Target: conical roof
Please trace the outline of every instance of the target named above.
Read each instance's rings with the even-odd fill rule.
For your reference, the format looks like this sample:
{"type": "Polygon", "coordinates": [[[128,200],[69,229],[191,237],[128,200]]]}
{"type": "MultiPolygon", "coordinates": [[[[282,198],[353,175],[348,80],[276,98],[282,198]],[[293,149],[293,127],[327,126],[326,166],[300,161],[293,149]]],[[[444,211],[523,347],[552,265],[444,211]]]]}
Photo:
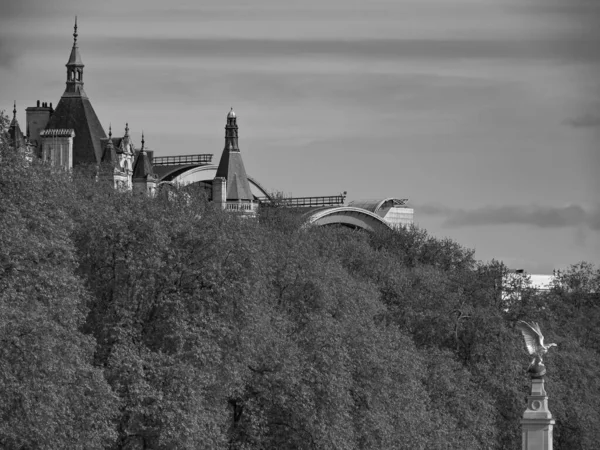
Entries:
{"type": "Polygon", "coordinates": [[[142,146],[138,154],[134,164],[132,178],[136,179],[142,178],[155,177],[152,164],[151,165],[150,157],[144,147],[144,138],[142,133],[142,146]]]}
{"type": "Polygon", "coordinates": [[[16,117],[16,103],[15,101],[13,112],[13,118],[9,126],[8,131],[10,142],[14,149],[19,149],[26,146],[26,141],[25,137],[22,132],[19,124],[16,117]]]}
{"type": "Polygon", "coordinates": [[[110,164],[113,167],[117,168],[119,165],[119,161],[112,139],[112,134],[109,130],[109,136],[106,144],[104,150],[101,160],[102,163],[110,164]]]}
{"type": "Polygon", "coordinates": [[[66,66],[83,66],[83,62],[79,53],[77,42],[78,33],[77,32],[77,17],[75,17],[75,21],[73,37],[74,37],[73,45],[69,59],[66,66]]]}
{"type": "Polygon", "coordinates": [[[71,53],[69,59],[67,63],[67,66],[84,66],[79,51],[77,44],[72,47],[71,53]]]}
{"type": "Polygon", "coordinates": [[[235,113],[232,108],[227,117],[226,133],[225,138],[225,146],[217,170],[216,177],[221,177],[227,179],[227,200],[232,201],[241,200],[250,201],[254,200],[240,151],[238,147],[238,129],[236,121],[237,119],[235,113]]]}

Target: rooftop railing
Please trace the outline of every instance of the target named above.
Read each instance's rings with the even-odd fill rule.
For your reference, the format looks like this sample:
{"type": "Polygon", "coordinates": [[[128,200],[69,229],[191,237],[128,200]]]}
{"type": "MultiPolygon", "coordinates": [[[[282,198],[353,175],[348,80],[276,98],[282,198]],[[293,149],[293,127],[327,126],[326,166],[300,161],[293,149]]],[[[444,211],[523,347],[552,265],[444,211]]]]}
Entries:
{"type": "Polygon", "coordinates": [[[270,200],[266,198],[260,200],[261,204],[265,206],[299,207],[313,207],[336,206],[343,206],[345,201],[345,195],[337,195],[333,196],[302,197],[283,198],[270,200]]]}
{"type": "Polygon", "coordinates": [[[227,210],[236,211],[250,211],[256,209],[257,204],[256,203],[246,202],[241,203],[237,202],[227,202],[226,204],[226,208],[227,210]]]}
{"type": "Polygon", "coordinates": [[[210,164],[212,161],[212,154],[196,154],[194,155],[164,156],[158,157],[154,157],[151,163],[155,166],[187,165],[188,164],[210,164]]]}

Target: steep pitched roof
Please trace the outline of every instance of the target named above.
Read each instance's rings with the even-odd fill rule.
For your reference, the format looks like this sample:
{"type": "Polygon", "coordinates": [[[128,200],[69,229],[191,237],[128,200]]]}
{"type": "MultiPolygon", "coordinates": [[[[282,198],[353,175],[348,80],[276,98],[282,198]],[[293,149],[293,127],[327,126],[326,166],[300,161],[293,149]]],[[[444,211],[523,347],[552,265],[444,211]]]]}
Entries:
{"type": "Polygon", "coordinates": [[[109,137],[106,142],[101,160],[102,163],[110,164],[114,168],[119,168],[119,161],[112,138],[112,134],[109,130],[109,137]]]}
{"type": "Polygon", "coordinates": [[[78,45],[74,44],[71,51],[67,65],[82,66],[83,66],[83,63],[79,52],[78,45]]]}
{"type": "Polygon", "coordinates": [[[101,139],[106,138],[106,134],[88,98],[80,96],[69,96],[62,96],[46,128],[47,129],[74,129],[75,135],[73,146],[73,165],[85,163],[97,163],[101,161],[103,150],[101,143],[101,139]]]}
{"type": "Polygon", "coordinates": [[[225,149],[222,154],[220,162],[215,177],[224,177],[227,181],[227,200],[253,200],[254,197],[251,191],[245,168],[241,155],[239,151],[225,149]]]}
{"type": "Polygon", "coordinates": [[[236,116],[232,109],[227,116],[227,120],[225,140],[225,145],[215,177],[224,177],[227,181],[227,200],[244,200],[249,201],[254,200],[240,151],[238,147],[238,129],[236,121],[236,116]]]}
{"type": "Polygon", "coordinates": [[[136,179],[137,178],[146,178],[149,176],[154,176],[152,166],[148,154],[144,151],[140,151],[134,165],[132,178],[136,179]]]}
{"type": "Polygon", "coordinates": [[[146,179],[150,177],[151,178],[156,178],[156,175],[154,174],[153,167],[151,163],[151,157],[148,153],[144,147],[144,137],[142,133],[142,145],[140,150],[134,163],[132,179],[137,179],[142,178],[146,179]]]}

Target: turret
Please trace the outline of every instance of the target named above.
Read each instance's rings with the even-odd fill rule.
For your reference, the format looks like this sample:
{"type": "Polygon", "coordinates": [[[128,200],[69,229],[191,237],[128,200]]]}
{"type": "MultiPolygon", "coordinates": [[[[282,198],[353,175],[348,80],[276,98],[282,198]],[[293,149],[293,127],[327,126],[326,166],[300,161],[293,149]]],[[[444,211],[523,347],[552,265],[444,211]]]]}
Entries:
{"type": "Polygon", "coordinates": [[[250,214],[255,214],[257,208],[257,204],[251,191],[250,186],[238,144],[238,134],[237,117],[232,107],[227,116],[227,120],[225,128],[225,146],[220,160],[215,179],[213,181],[213,199],[221,204],[224,191],[226,203],[222,208],[233,211],[238,211],[250,214]]]}
{"type": "Polygon", "coordinates": [[[67,77],[65,93],[62,96],[69,95],[87,97],[83,88],[83,71],[84,65],[80,56],[77,41],[78,34],[77,31],[77,17],[75,17],[75,21],[73,37],[73,45],[69,59],[66,65],[67,69],[67,77]]]}
{"type": "Polygon", "coordinates": [[[75,18],[72,49],[66,66],[67,70],[66,88],[47,124],[46,130],[59,130],[72,129],[75,133],[72,160],[73,165],[86,164],[96,165],[100,163],[103,153],[102,140],[106,140],[106,134],[83,88],[83,70],[84,66],[80,55],[77,40],[77,18],[75,18]]]}
{"type": "Polygon", "coordinates": [[[154,197],[158,183],[158,177],[154,174],[151,159],[145,147],[145,142],[143,132],[142,134],[141,147],[134,164],[132,178],[134,194],[135,193],[145,194],[154,197]]]}
{"type": "Polygon", "coordinates": [[[130,184],[127,173],[122,169],[117,151],[113,143],[111,126],[109,124],[109,136],[106,143],[101,161],[98,170],[98,180],[110,183],[115,188],[121,190],[130,190],[130,184]]]}

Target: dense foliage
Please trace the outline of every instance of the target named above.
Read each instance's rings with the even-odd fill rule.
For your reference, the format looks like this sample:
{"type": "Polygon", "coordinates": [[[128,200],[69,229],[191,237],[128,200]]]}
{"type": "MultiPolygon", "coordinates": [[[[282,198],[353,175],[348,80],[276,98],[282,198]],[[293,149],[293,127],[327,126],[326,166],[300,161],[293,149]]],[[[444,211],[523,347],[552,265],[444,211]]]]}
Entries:
{"type": "Polygon", "coordinates": [[[305,228],[287,210],[272,209],[255,221],[220,212],[195,193],[176,191],[152,199],[118,192],[83,171],[69,175],[35,163],[29,165],[4,147],[0,159],[0,449],[108,448],[119,449],[518,449],[528,384],[525,369],[529,361],[515,323],[521,319],[540,321],[548,339],[560,345],[547,359],[550,408],[556,418],[555,449],[592,449],[600,439],[600,330],[600,270],[584,262],[563,273],[552,291],[541,295],[526,286],[516,286],[519,296],[501,296],[501,282],[506,270],[500,262],[477,263],[471,251],[448,239],[437,239],[416,228],[373,235],[341,228],[305,228]]]}

